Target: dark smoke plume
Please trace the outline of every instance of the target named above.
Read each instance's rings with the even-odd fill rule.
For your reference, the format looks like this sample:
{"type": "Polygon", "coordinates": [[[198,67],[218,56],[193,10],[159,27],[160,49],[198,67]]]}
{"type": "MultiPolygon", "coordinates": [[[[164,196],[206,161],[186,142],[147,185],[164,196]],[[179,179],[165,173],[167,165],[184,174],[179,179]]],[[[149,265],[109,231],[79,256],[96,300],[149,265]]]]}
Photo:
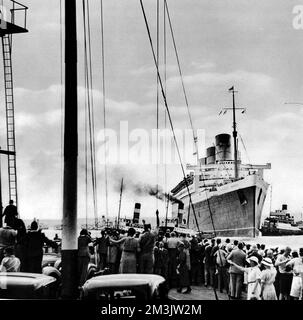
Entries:
{"type": "Polygon", "coordinates": [[[148,195],[155,197],[160,200],[163,201],[166,199],[172,202],[182,203],[182,201],[168,193],[165,193],[162,188],[162,187],[155,185],[154,186],[147,184],[134,184],[132,190],[134,193],[141,196],[148,195]]]}
{"type": "Polygon", "coordinates": [[[114,182],[114,188],[116,192],[120,192],[121,182],[122,177],[124,177],[123,190],[127,192],[128,191],[136,195],[141,196],[150,196],[155,197],[164,202],[166,198],[171,202],[182,203],[182,201],[168,193],[165,193],[161,186],[153,185],[137,182],[139,179],[139,177],[135,176],[133,172],[121,167],[116,169],[112,171],[112,175],[114,182]]]}

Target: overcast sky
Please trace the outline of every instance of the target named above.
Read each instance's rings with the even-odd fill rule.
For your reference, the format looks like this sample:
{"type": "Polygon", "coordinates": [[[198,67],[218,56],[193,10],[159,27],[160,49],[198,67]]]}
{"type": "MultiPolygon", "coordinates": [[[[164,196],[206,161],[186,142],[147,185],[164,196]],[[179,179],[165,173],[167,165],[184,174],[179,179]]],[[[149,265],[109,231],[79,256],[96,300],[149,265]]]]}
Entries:
{"type": "MultiPolygon", "coordinates": [[[[239,91],[236,97],[236,104],[247,109],[247,114],[238,114],[238,127],[247,151],[240,145],[243,161],[259,164],[272,163],[272,168],[265,175],[267,181],[273,185],[272,208],[277,209],[285,202],[293,212],[302,212],[303,150],[301,139],[303,135],[303,106],[285,105],[288,101],[303,102],[303,30],[295,30],[292,23],[294,16],[293,7],[301,1],[267,0],[169,0],[168,2],[191,112],[195,128],[205,130],[207,146],[213,144],[215,135],[225,132],[232,133],[231,113],[218,117],[220,107],[231,106],[231,97],[227,90],[233,85],[239,91]]],[[[14,36],[13,47],[13,60],[15,96],[19,208],[22,218],[60,218],[62,214],[61,102],[60,73],[60,1],[23,0],[29,6],[28,19],[28,34],[14,36]]],[[[118,131],[120,121],[129,121],[129,131],[138,128],[149,130],[156,128],[156,75],[139,0],[103,0],[104,8],[106,102],[108,127],[118,131]]],[[[167,31],[167,97],[175,127],[181,129],[190,128],[170,35],[167,31]]],[[[96,134],[102,128],[103,122],[102,112],[100,12],[100,1],[90,1],[91,13],[95,116],[96,134]]],[[[118,166],[109,165],[109,192],[110,214],[117,215],[119,196],[117,185],[123,176],[126,181],[156,183],[156,169],[154,165],[118,166]]],[[[84,174],[84,107],[83,46],[81,1],[78,1],[79,83],[79,216],[85,217],[84,174]]],[[[139,197],[126,190],[122,202],[122,214],[131,216],[135,202],[142,202],[142,215],[152,216],[158,204],[162,218],[164,214],[163,204],[150,197],[139,197]]],[[[98,162],[98,203],[100,216],[105,213],[104,197],[105,193],[103,165],[98,162]]],[[[156,0],[144,0],[154,42],[156,27],[156,0]]],[[[167,190],[171,188],[183,177],[179,165],[167,166],[167,190]]],[[[4,98],[2,84],[1,97],[1,147],[5,146],[4,98]]],[[[4,205],[8,201],[5,164],[7,159],[2,158],[2,176],[4,205]]],[[[161,4],[160,43],[160,61],[163,61],[163,0],[161,4]]],[[[164,105],[160,100],[160,127],[164,127],[164,105]]],[[[161,166],[159,184],[164,186],[164,170],[161,166]]],[[[269,195],[264,214],[269,210],[269,195]]],[[[88,217],[94,217],[91,209],[88,217]]],[[[97,141],[97,152],[101,144],[97,141]]]]}

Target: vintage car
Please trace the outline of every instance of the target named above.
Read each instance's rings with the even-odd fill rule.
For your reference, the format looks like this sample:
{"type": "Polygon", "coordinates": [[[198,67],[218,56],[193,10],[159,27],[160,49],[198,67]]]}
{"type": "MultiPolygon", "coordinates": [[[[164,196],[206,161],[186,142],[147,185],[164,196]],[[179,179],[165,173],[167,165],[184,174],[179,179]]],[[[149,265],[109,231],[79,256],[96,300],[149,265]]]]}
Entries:
{"type": "MultiPolygon", "coordinates": [[[[62,266],[61,256],[53,263],[46,264],[47,261],[50,262],[50,260],[47,260],[48,258],[45,261],[45,265],[44,263],[42,264],[44,268],[47,266],[53,267],[61,272],[62,266]]],[[[96,275],[97,270],[97,266],[93,263],[89,263],[88,266],[88,268],[87,279],[89,279],[96,275]]],[[[53,262],[52,260],[51,262],[53,262]]]]}
{"type": "Polygon", "coordinates": [[[161,299],[167,299],[167,293],[168,293],[166,281],[162,276],[149,274],[115,274],[113,275],[105,275],[92,278],[87,281],[82,288],[81,298],[84,300],[95,300],[114,301],[122,299],[139,300],[147,301],[161,299]]]}
{"type": "Polygon", "coordinates": [[[53,277],[42,274],[36,274],[16,272],[9,273],[0,273],[0,299],[55,299],[57,296],[57,280],[53,277]]]}
{"type": "Polygon", "coordinates": [[[43,256],[42,264],[42,268],[47,267],[45,266],[50,266],[55,267],[56,262],[61,259],[61,255],[56,253],[45,253],[43,256]]]}

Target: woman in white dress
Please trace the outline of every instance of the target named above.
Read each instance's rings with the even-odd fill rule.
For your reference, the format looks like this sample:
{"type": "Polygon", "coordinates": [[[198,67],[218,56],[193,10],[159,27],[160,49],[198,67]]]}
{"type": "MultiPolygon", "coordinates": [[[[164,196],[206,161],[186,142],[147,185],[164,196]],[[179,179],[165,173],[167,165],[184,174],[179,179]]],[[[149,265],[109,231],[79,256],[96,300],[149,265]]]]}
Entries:
{"type": "Polygon", "coordinates": [[[273,265],[272,260],[269,258],[264,258],[261,263],[265,268],[261,273],[261,289],[260,298],[263,300],[277,300],[276,292],[275,289],[274,284],[277,272],[273,265]]]}
{"type": "Polygon", "coordinates": [[[258,258],[254,256],[253,256],[248,259],[249,264],[250,262],[250,267],[244,267],[240,266],[233,262],[229,260],[228,261],[229,263],[234,265],[237,268],[247,274],[247,300],[259,300],[260,298],[261,287],[260,286],[261,276],[261,272],[258,266],[258,258]]]}

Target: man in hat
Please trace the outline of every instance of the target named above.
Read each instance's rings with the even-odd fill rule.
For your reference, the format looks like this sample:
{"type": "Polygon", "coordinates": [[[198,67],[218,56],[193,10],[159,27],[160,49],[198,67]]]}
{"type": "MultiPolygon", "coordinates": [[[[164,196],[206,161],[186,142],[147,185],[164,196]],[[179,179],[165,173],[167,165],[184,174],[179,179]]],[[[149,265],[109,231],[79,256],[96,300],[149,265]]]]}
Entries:
{"type": "Polygon", "coordinates": [[[95,243],[94,241],[94,246],[97,246],[97,250],[99,257],[99,268],[100,270],[104,270],[106,266],[108,250],[109,245],[109,241],[105,230],[102,230],[101,233],[101,237],[96,239],[95,243]]]}
{"type": "Polygon", "coordinates": [[[155,246],[154,251],[155,264],[154,268],[155,274],[158,274],[162,276],[166,279],[168,278],[168,259],[169,261],[168,255],[168,251],[169,250],[165,249],[164,244],[162,241],[160,241],[158,246],[155,246]]]}
{"type": "Polygon", "coordinates": [[[176,236],[176,234],[173,230],[173,232],[171,232],[170,236],[167,241],[167,245],[169,258],[169,267],[168,272],[169,282],[169,286],[172,287],[175,285],[176,279],[177,256],[177,248],[180,241],[176,236]]]}
{"type": "Polygon", "coordinates": [[[17,207],[14,205],[14,201],[12,200],[10,200],[9,203],[8,207],[7,205],[2,215],[4,218],[5,216],[4,222],[9,225],[12,226],[13,226],[14,220],[17,216],[18,217],[17,207]]]}
{"type": "Polygon", "coordinates": [[[154,256],[153,252],[157,235],[158,235],[159,227],[160,223],[159,218],[159,213],[157,209],[156,213],[157,223],[157,227],[152,233],[151,229],[151,225],[149,224],[145,224],[144,227],[144,232],[139,238],[140,254],[140,258],[139,267],[140,273],[147,274],[153,274],[154,264],[154,256]]]}
{"type": "Polygon", "coordinates": [[[54,248],[57,248],[57,244],[46,237],[44,233],[42,233],[36,221],[31,222],[31,228],[27,234],[27,272],[34,273],[41,273],[42,271],[43,248],[44,244],[45,244],[54,248]]]}
{"type": "Polygon", "coordinates": [[[186,294],[191,292],[190,282],[189,271],[187,261],[186,254],[184,251],[185,247],[184,243],[179,243],[178,248],[179,254],[177,260],[177,270],[179,277],[179,288],[176,290],[180,293],[182,293],[186,294]],[[182,292],[183,287],[187,288],[185,292],[182,292]]]}
{"type": "Polygon", "coordinates": [[[293,276],[291,268],[286,266],[286,265],[291,259],[290,252],[291,254],[291,248],[287,246],[285,249],[284,253],[279,256],[278,257],[275,263],[275,266],[278,267],[279,273],[280,273],[279,278],[279,287],[280,295],[279,300],[288,300],[290,299],[290,295],[292,279],[293,276]]]}
{"type": "Polygon", "coordinates": [[[234,264],[235,264],[240,267],[244,268],[246,261],[246,255],[243,250],[243,243],[239,242],[241,243],[238,243],[237,248],[235,249],[228,255],[227,260],[231,260],[231,264],[229,269],[230,277],[230,295],[232,299],[240,299],[242,291],[243,280],[243,276],[244,274],[242,270],[243,269],[236,268],[234,264]]]}
{"type": "Polygon", "coordinates": [[[215,252],[214,257],[216,261],[216,267],[218,271],[218,287],[221,293],[222,291],[223,293],[223,288],[225,289],[228,294],[229,290],[229,283],[228,264],[226,258],[228,254],[226,250],[224,245],[221,245],[217,251],[215,252]]]}
{"type": "Polygon", "coordinates": [[[209,283],[212,287],[216,284],[214,283],[215,277],[215,261],[212,255],[211,256],[212,251],[215,246],[216,239],[211,239],[211,244],[206,247],[205,250],[204,257],[205,255],[204,262],[204,273],[205,287],[207,287],[209,283]]]}

